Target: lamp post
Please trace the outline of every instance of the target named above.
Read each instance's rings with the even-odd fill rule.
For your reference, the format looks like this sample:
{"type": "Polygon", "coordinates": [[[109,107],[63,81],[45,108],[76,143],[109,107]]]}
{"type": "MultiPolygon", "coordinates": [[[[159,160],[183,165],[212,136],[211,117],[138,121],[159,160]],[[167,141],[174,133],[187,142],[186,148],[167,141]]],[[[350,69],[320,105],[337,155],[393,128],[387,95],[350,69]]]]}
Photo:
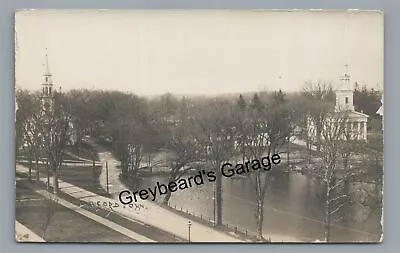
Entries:
{"type": "Polygon", "coordinates": [[[191,241],[191,226],[192,224],[190,220],[188,222],[188,238],[189,244],[191,241]]]}
{"type": "Polygon", "coordinates": [[[216,192],[215,185],[214,183],[213,190],[213,198],[212,196],[213,204],[213,224],[215,227],[216,221],[216,192]]]}
{"type": "Polygon", "coordinates": [[[106,182],[107,194],[109,194],[109,189],[108,174],[108,161],[106,161],[106,182]]]}

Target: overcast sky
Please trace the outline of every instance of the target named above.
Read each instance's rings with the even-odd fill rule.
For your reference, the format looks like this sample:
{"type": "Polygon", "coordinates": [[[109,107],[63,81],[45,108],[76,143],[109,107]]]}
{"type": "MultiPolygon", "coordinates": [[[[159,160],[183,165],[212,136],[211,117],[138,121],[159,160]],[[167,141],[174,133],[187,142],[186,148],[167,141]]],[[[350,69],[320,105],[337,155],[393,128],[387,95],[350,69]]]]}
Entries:
{"type": "Polygon", "coordinates": [[[383,87],[383,14],[376,12],[306,12],[234,11],[144,10],[110,10],[106,11],[84,10],[38,10],[16,12],[16,87],[34,90],[40,89],[43,77],[46,49],[54,82],[65,90],[81,88],[130,91],[140,95],[152,95],[168,92],[184,94],[211,94],[280,89],[290,91],[301,89],[306,81],[319,80],[339,86],[339,78],[345,71],[344,65],[348,64],[352,82],[366,83],[370,87],[383,87]]]}

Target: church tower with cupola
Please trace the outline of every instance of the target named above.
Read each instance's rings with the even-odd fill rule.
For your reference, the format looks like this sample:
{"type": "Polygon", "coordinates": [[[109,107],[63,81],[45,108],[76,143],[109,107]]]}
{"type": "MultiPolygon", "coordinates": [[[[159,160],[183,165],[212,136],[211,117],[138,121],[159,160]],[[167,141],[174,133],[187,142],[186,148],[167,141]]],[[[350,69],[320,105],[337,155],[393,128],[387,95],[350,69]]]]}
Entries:
{"type": "Polygon", "coordinates": [[[335,110],[337,113],[342,112],[347,112],[347,117],[346,132],[348,135],[347,139],[367,140],[367,122],[369,116],[361,112],[356,112],[353,102],[354,91],[350,81],[350,76],[348,72],[348,66],[349,65],[345,64],[346,70],[345,75],[340,78],[340,84],[336,92],[336,101],[335,110]]]}
{"type": "Polygon", "coordinates": [[[335,111],[339,112],[340,111],[355,111],[355,110],[353,102],[353,94],[354,92],[352,86],[351,88],[350,80],[350,76],[348,73],[348,65],[344,65],[346,66],[346,71],[344,75],[340,79],[341,83],[339,87],[336,91],[336,102],[335,111]]]}

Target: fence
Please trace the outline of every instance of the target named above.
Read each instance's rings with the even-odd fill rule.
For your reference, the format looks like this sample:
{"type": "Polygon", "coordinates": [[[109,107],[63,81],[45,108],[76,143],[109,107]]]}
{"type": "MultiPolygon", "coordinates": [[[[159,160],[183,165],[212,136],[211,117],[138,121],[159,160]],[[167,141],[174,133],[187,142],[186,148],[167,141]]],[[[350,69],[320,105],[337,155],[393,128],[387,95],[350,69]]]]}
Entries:
{"type": "MultiPolygon", "coordinates": [[[[208,225],[215,226],[215,222],[214,217],[209,217],[204,215],[200,213],[196,213],[193,211],[189,211],[191,210],[182,207],[178,207],[175,205],[171,205],[168,203],[169,208],[173,209],[179,212],[181,212],[189,216],[193,219],[203,223],[207,223],[208,225]]],[[[240,228],[239,226],[227,223],[222,223],[222,227],[220,227],[226,230],[226,231],[235,233],[236,235],[243,236],[247,239],[254,240],[254,238],[257,238],[257,234],[254,232],[247,229],[240,228]]]]}
{"type": "MultiPolygon", "coordinates": [[[[62,163],[62,165],[69,166],[93,166],[93,161],[77,160],[63,160],[62,163]]],[[[26,159],[17,159],[16,162],[18,163],[25,164],[29,165],[30,161],[26,159]]],[[[47,159],[40,159],[38,162],[39,165],[42,165],[47,163],[47,159]]],[[[98,162],[100,161],[95,161],[95,166],[101,166],[104,164],[100,162],[98,162]]],[[[35,165],[36,163],[37,162],[33,160],[31,165],[35,165]]]]}

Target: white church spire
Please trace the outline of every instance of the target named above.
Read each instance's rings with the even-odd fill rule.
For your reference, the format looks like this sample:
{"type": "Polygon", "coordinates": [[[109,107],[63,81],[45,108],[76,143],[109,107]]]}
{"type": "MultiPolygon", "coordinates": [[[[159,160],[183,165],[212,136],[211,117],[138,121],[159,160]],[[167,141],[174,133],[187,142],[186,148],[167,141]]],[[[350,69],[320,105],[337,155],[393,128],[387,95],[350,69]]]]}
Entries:
{"type": "Polygon", "coordinates": [[[48,59],[47,48],[46,48],[44,72],[43,77],[44,75],[44,81],[42,84],[42,92],[41,99],[42,113],[48,115],[52,113],[54,101],[53,100],[54,97],[52,75],[50,72],[49,63],[48,59]]]}

